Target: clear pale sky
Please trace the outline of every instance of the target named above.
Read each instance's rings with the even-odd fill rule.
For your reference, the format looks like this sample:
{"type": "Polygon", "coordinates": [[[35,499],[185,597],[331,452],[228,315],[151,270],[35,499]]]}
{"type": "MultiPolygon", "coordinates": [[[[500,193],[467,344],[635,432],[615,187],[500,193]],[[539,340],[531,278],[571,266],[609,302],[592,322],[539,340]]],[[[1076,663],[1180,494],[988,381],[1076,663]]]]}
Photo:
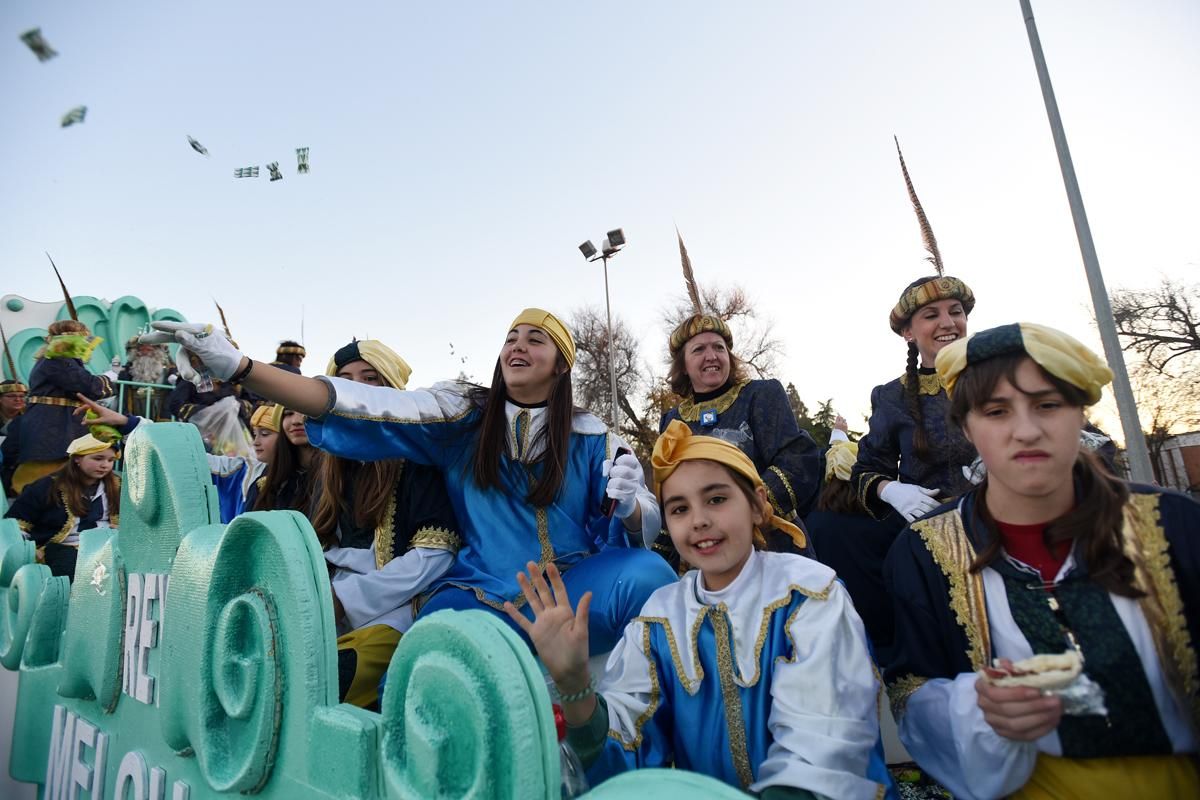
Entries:
{"type": "MultiPolygon", "coordinates": [[[[309,375],[353,335],[385,339],[413,364],[413,386],[455,376],[462,366],[486,380],[510,319],[527,304],[559,311],[604,302],[601,271],[583,260],[575,246],[621,225],[630,245],[611,265],[614,310],[640,336],[644,354],[660,371],[666,340],[660,312],[683,293],[673,226],[681,229],[701,283],[741,283],[788,348],[779,376],[812,405],[829,396],[855,424],[868,411],[870,388],[901,373],[905,348],[887,327],[886,314],[905,284],[928,270],[891,141],[897,133],[950,273],[969,281],[978,298],[972,329],[1023,319],[1059,325],[1096,346],[1087,287],[1018,2],[700,2],[190,3],[9,0],[0,11],[0,175],[0,291],[48,301],[59,294],[42,250],[51,251],[75,293],[113,298],[127,293],[208,321],[220,300],[245,351],[268,359],[280,337],[299,337],[303,305],[309,375]],[[37,26],[60,56],[41,64],[17,37],[37,26]],[[59,116],[80,103],[89,106],[86,123],[60,130],[59,116]],[[296,175],[294,148],[310,146],[311,175],[296,175]],[[234,180],[235,166],[262,166],[257,180],[234,180]],[[266,163],[279,160],[285,180],[268,182],[266,163]],[[188,148],[189,133],[210,149],[209,159],[188,148]]],[[[1161,274],[1195,281],[1200,255],[1200,5],[1193,1],[1039,0],[1034,8],[1109,287],[1153,285],[1161,274]]]]}

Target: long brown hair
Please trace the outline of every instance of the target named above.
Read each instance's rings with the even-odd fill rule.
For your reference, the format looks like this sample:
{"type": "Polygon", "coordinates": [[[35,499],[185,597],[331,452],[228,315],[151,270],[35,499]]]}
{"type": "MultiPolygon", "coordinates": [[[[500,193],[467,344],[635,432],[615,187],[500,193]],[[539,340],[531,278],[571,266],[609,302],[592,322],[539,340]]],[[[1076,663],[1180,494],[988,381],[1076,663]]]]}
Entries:
{"type": "MultiPolygon", "coordinates": [[[[77,517],[84,517],[89,510],[90,500],[84,493],[91,481],[78,465],[77,456],[68,457],[67,463],[54,473],[53,489],[64,496],[66,503],[66,511],[77,517]]],[[[113,471],[101,478],[107,500],[110,518],[119,514],[120,498],[120,479],[113,471]]]]}
{"type": "Polygon", "coordinates": [[[825,481],[818,499],[817,510],[841,514],[864,514],[865,510],[858,500],[856,491],[849,482],[835,477],[831,477],[825,481]]]}
{"type": "MultiPolygon", "coordinates": [[[[303,471],[299,452],[300,447],[291,443],[282,431],[275,438],[273,455],[265,473],[263,486],[259,493],[253,511],[276,510],[280,492],[287,483],[303,471]]],[[[289,508],[307,514],[310,491],[297,492],[289,508]]],[[[318,454],[314,450],[314,458],[318,454]]]]}
{"type": "MultiPolygon", "coordinates": [[[[1124,554],[1122,531],[1124,506],[1129,497],[1129,489],[1125,483],[1111,474],[1093,454],[1081,448],[1073,469],[1073,476],[1076,486],[1076,503],[1068,513],[1050,523],[1044,532],[1044,543],[1053,553],[1061,543],[1077,543],[1090,579],[1113,594],[1134,599],[1144,594],[1134,584],[1134,563],[1124,554]]],[[[1016,381],[1016,371],[1028,357],[1022,353],[993,358],[969,367],[960,374],[951,402],[949,414],[952,422],[962,428],[970,411],[981,406],[991,397],[998,382],[1005,378],[1017,391],[1030,395],[1016,381]]],[[[977,509],[988,535],[988,541],[971,566],[971,572],[977,573],[1001,556],[1002,540],[997,523],[988,510],[986,501],[987,479],[977,491],[977,509]]],[[[1043,375],[1063,397],[1067,405],[1083,409],[1086,404],[1086,395],[1082,390],[1042,370],[1043,375]]]]}
{"type": "MultiPolygon", "coordinates": [[[[555,364],[557,375],[550,388],[547,400],[547,423],[531,443],[531,450],[543,444],[542,453],[534,463],[543,465],[541,477],[535,480],[530,473],[530,488],[525,500],[538,508],[550,505],[558,495],[565,475],[574,408],[571,373],[563,356],[559,351],[555,364]]],[[[498,356],[490,388],[476,387],[468,395],[476,402],[483,401],[483,412],[478,429],[478,436],[471,472],[478,487],[500,489],[499,469],[501,460],[507,449],[507,432],[508,424],[506,410],[507,390],[498,356]]]]}
{"type": "Polygon", "coordinates": [[[376,528],[380,525],[403,467],[403,461],[393,460],[363,463],[321,452],[315,471],[319,484],[319,492],[311,522],[323,547],[336,545],[335,534],[341,513],[346,509],[345,485],[347,478],[352,482],[353,496],[350,507],[355,525],[361,528],[376,528]]]}
{"type": "MultiPolygon", "coordinates": [[[[687,347],[686,343],[671,355],[667,380],[672,391],[680,397],[686,398],[694,394],[694,389],[686,368],[685,351],[687,347]]],[[[729,384],[738,384],[748,379],[748,370],[746,364],[735,354],[727,341],[726,344],[730,362],[729,384]]]]}

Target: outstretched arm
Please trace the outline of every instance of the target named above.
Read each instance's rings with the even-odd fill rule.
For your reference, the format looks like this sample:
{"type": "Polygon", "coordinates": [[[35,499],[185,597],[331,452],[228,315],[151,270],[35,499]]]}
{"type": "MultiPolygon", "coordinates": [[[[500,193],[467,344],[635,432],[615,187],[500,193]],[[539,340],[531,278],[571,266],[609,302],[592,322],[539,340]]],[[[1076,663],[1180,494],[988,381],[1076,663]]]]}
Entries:
{"type": "MultiPolygon", "coordinates": [[[[188,324],[162,321],[153,323],[156,332],[142,336],[140,342],[152,344],[177,343],[200,359],[217,379],[227,380],[236,375],[241,376],[251,361],[236,349],[228,339],[215,330],[211,324],[188,324]]],[[[239,379],[242,386],[267,399],[311,417],[319,417],[325,414],[330,404],[330,391],[326,384],[314,378],[309,378],[260,362],[254,362],[249,372],[239,379]]]]}

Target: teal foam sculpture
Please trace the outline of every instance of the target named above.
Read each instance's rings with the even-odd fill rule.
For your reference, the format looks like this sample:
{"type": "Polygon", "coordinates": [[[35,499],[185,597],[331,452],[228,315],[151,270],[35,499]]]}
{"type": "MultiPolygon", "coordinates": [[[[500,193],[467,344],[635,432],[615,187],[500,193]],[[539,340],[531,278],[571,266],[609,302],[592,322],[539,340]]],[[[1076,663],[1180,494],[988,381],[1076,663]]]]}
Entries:
{"type": "MultiPolygon", "coordinates": [[[[0,521],[0,667],[20,672],[12,716],[11,777],[43,786],[43,797],[132,798],[187,800],[222,797],[305,798],[544,798],[559,797],[559,758],[549,697],[539,665],[517,635],[490,614],[446,611],[421,620],[403,637],[390,665],[380,714],[337,703],[336,641],[328,574],[315,534],[305,518],[294,512],[247,513],[223,527],[198,431],[188,424],[143,425],[128,441],[119,530],[84,531],[74,583],[51,575],[11,520],[0,521]]],[[[742,797],[738,791],[700,775],[669,770],[645,770],[607,782],[588,795],[599,799],[654,795],[656,800],[742,797]]]]}

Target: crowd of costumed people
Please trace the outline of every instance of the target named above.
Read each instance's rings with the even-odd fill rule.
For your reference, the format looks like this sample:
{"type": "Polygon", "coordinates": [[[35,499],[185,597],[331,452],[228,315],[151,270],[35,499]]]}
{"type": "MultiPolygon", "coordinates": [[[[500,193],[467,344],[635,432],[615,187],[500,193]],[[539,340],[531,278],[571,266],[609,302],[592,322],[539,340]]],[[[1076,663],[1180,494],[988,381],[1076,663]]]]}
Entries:
{"type": "Polygon", "coordinates": [[[494,321],[499,351],[487,386],[456,380],[410,389],[410,365],[384,341],[353,339],[331,355],[322,376],[303,376],[304,346],[284,340],[270,363],[247,358],[223,324],[162,322],[127,344],[128,364],[114,375],[95,375],[86,367],[97,339],[76,316],[52,324],[26,385],[15,379],[0,384],[4,486],[9,511],[52,574],[73,579],[80,538],[95,528],[119,528],[121,442],[165,418],[193,424],[201,433],[224,521],[258,511],[291,510],[306,516],[329,568],[341,701],[375,709],[391,655],[415,621],[443,610],[478,610],[510,625],[542,662],[572,745],[593,784],[626,770],[668,766],[700,772],[766,799],[900,797],[883,755],[880,702],[886,690],[901,743],[922,771],[957,798],[1198,797],[1200,709],[1200,505],[1182,494],[1118,478],[1112,444],[1087,419],[1113,375],[1104,361],[1068,333],[1021,321],[967,334],[976,296],[964,280],[948,275],[901,155],[901,169],[935,273],[906,284],[888,315],[889,333],[905,340],[904,372],[873,388],[868,430],[856,443],[840,417],[826,444],[802,429],[779,380],[751,378],[727,320],[705,308],[682,236],[678,243],[691,309],[665,342],[673,403],[645,463],[602,419],[575,405],[576,340],[557,315],[536,307],[494,321]],[[142,387],[137,403],[112,404],[115,387],[131,381],[142,387]]]}

